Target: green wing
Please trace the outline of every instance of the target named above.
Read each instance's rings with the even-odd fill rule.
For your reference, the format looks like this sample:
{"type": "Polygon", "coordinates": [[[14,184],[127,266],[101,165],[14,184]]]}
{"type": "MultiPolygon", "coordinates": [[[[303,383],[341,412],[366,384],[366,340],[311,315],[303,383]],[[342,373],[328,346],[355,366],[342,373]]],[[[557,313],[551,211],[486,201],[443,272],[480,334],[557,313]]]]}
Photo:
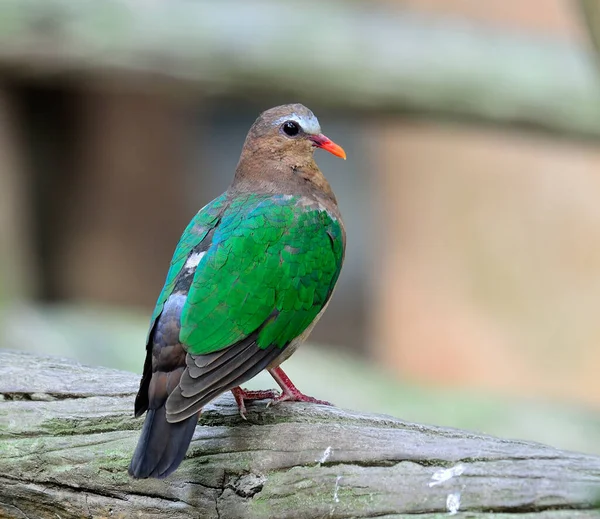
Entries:
{"type": "Polygon", "coordinates": [[[165,282],[157,301],[151,319],[148,334],[147,342],[157,319],[162,312],[164,304],[173,291],[178,277],[188,257],[194,248],[202,242],[210,231],[218,224],[219,216],[223,209],[226,203],[226,196],[222,195],[208,204],[198,212],[185,229],[178,243],[171,262],[165,282]]]}
{"type": "Polygon", "coordinates": [[[255,343],[261,350],[274,346],[281,349],[304,332],[328,301],[341,269],[344,251],[343,235],[340,223],[326,211],[302,205],[299,198],[287,196],[265,196],[251,195],[232,202],[223,214],[213,237],[212,243],[198,266],[182,311],[180,339],[187,351],[194,356],[210,354],[238,343],[256,333],[255,343]]]}
{"type": "Polygon", "coordinates": [[[187,352],[184,370],[166,402],[167,421],[179,422],[194,414],[220,393],[244,383],[272,363],[290,343],[304,332],[327,303],[339,275],[344,253],[344,237],[340,223],[323,208],[307,206],[305,200],[289,196],[248,195],[230,200],[212,221],[213,232],[202,229],[203,238],[192,240],[202,252],[191,282],[182,267],[193,248],[187,246],[176,263],[175,274],[169,276],[167,293],[187,293],[180,315],[179,345],[187,352]]]}

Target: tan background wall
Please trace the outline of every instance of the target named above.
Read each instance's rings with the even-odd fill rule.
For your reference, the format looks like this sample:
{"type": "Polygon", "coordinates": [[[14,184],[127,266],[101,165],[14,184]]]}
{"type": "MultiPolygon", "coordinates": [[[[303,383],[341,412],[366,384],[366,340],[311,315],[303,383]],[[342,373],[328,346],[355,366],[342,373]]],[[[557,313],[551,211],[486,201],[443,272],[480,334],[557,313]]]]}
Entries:
{"type": "MultiPolygon", "coordinates": [[[[381,157],[381,174],[375,187],[384,203],[379,209],[379,259],[373,263],[381,276],[373,289],[376,303],[371,322],[374,349],[380,359],[404,377],[434,383],[486,388],[521,394],[571,398],[600,405],[600,204],[600,148],[592,145],[568,143],[552,137],[468,126],[405,121],[388,124],[374,143],[375,155],[381,157]]],[[[571,1],[523,1],[411,0],[401,3],[433,14],[450,13],[523,30],[542,31],[575,39],[585,37],[571,1]]]]}

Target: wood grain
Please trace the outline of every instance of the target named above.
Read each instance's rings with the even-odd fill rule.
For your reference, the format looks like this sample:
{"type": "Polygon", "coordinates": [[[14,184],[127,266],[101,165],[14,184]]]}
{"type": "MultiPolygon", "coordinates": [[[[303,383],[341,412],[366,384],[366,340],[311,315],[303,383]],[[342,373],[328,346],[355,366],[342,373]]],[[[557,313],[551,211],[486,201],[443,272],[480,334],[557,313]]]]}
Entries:
{"type": "Polygon", "coordinates": [[[540,444],[495,438],[470,432],[409,423],[389,416],[361,414],[340,409],[307,404],[283,404],[267,409],[262,401],[248,408],[248,422],[242,420],[229,393],[205,408],[187,457],[178,471],[165,480],[131,480],[126,471],[142,422],[132,417],[133,398],[139,380],[135,374],[97,367],[86,367],[71,360],[0,351],[0,517],[17,518],[141,517],[180,518],[291,518],[442,517],[448,513],[449,495],[460,496],[459,517],[479,518],[500,517],[571,518],[598,517],[597,501],[600,496],[600,457],[557,450],[540,444]]]}

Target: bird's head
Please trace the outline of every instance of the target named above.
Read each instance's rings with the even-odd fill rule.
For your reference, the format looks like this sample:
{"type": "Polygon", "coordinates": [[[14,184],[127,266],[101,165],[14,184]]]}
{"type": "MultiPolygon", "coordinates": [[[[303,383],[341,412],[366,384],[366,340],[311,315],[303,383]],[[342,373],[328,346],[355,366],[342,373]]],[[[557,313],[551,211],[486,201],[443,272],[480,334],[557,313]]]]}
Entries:
{"type": "Polygon", "coordinates": [[[284,155],[312,154],[315,148],[321,148],[338,157],[345,159],[346,155],[343,149],[321,133],[319,122],[313,112],[301,104],[289,104],[272,108],[262,113],[251,127],[246,140],[245,147],[264,149],[275,155],[284,155]]]}
{"type": "Polygon", "coordinates": [[[311,110],[300,104],[289,104],[272,108],[261,113],[248,132],[236,173],[236,181],[254,179],[263,183],[267,181],[282,183],[286,181],[286,177],[300,177],[317,185],[317,187],[329,190],[329,186],[314,162],[313,155],[315,149],[321,148],[345,160],[346,155],[343,149],[321,133],[321,129],[318,120],[311,110]]]}

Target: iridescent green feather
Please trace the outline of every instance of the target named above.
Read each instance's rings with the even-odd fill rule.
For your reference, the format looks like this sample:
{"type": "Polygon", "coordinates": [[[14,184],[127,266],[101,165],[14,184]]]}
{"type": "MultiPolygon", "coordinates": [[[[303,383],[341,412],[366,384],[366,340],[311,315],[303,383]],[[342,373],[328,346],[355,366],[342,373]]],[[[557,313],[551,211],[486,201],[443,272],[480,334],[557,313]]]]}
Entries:
{"type": "Polygon", "coordinates": [[[150,334],[156,320],[162,311],[165,302],[171,294],[175,286],[176,280],[193,248],[200,244],[211,230],[218,222],[219,215],[226,201],[226,195],[221,195],[203,208],[195,215],[184,231],[178,243],[171,262],[167,275],[165,283],[157,301],[152,315],[148,334],[150,334]]]}
{"type": "MultiPolygon", "coordinates": [[[[326,304],[340,272],[343,255],[342,231],[338,222],[325,211],[300,204],[298,198],[286,196],[249,195],[232,201],[222,215],[211,244],[197,269],[182,312],[180,339],[190,353],[198,355],[213,352],[228,347],[260,329],[257,342],[262,349],[274,344],[283,347],[303,332],[326,304]]],[[[180,270],[185,261],[185,256],[178,262],[180,270]]],[[[169,275],[172,284],[176,274],[169,275]]]]}

